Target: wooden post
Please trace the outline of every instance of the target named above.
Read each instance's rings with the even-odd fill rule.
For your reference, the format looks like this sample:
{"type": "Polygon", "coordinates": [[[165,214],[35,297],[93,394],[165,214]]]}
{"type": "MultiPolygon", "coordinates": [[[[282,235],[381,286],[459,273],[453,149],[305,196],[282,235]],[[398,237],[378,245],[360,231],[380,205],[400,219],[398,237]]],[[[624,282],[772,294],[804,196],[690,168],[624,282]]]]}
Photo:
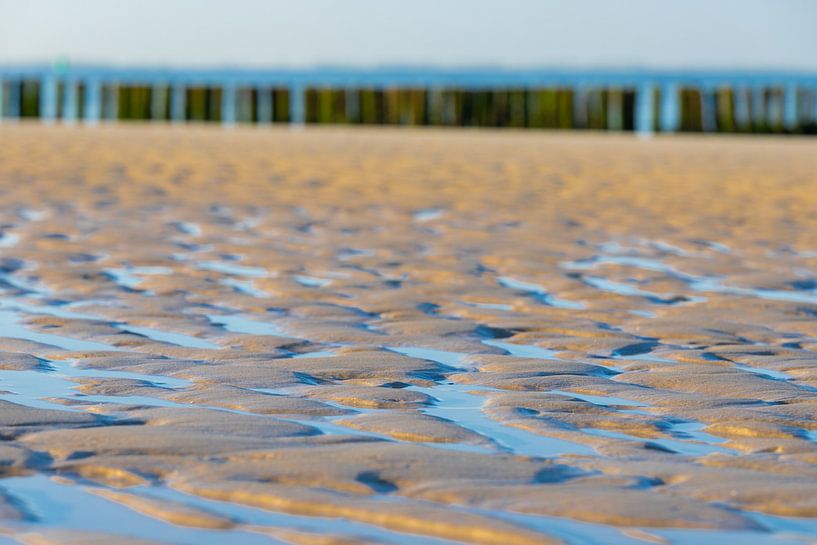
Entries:
{"type": "Polygon", "coordinates": [[[639,86],[636,92],[635,117],[635,127],[636,133],[642,136],[650,136],[654,131],[654,85],[646,83],[639,86]]]}
{"type": "Polygon", "coordinates": [[[737,87],[733,89],[734,101],[734,119],[737,130],[742,131],[750,130],[752,117],[750,107],[749,98],[750,90],[744,87],[737,87]]]}
{"type": "Polygon", "coordinates": [[[186,87],[182,84],[177,83],[173,85],[171,93],[171,120],[175,123],[184,123],[186,120],[186,87]]]}
{"type": "Polygon", "coordinates": [[[43,123],[54,123],[57,113],[57,78],[51,75],[47,75],[41,79],[40,98],[40,118],[43,123]]]}
{"type": "Polygon", "coordinates": [[[84,123],[88,125],[95,125],[99,123],[102,107],[101,83],[99,79],[95,78],[89,78],[84,83],[84,102],[83,113],[84,123]]]}
{"type": "Polygon", "coordinates": [[[811,122],[817,125],[817,87],[811,88],[811,122]]]}
{"type": "Polygon", "coordinates": [[[575,87],[574,94],[574,129],[586,129],[589,125],[589,106],[588,102],[589,98],[589,93],[587,87],[583,85],[579,85],[575,87]]]}
{"type": "Polygon", "coordinates": [[[298,83],[292,83],[289,88],[290,92],[290,123],[295,126],[303,126],[305,123],[305,115],[306,115],[304,99],[304,88],[302,84],[298,83]]]}
{"type": "Polygon", "coordinates": [[[374,124],[376,121],[376,102],[373,90],[365,88],[359,89],[359,100],[360,110],[359,123],[364,124],[374,124]]]}
{"type": "Polygon", "coordinates": [[[526,119],[527,109],[525,92],[523,90],[515,89],[509,92],[509,126],[513,127],[524,128],[526,125],[526,119]]]}
{"type": "Polygon", "coordinates": [[[766,113],[767,117],[766,122],[768,130],[775,132],[782,130],[783,126],[783,117],[784,111],[781,94],[777,88],[771,88],[767,100],[767,109],[766,113]]]}
{"type": "Polygon", "coordinates": [[[317,89],[317,122],[323,124],[334,122],[334,117],[333,90],[328,87],[324,87],[317,89]]]}
{"type": "Polygon", "coordinates": [[[116,122],[118,117],[118,85],[114,83],[108,86],[104,90],[103,98],[104,110],[104,119],[108,122],[116,122]]]}
{"type": "Polygon", "coordinates": [[[63,116],[63,122],[67,124],[73,124],[77,121],[78,113],[78,82],[71,79],[66,79],[64,83],[63,108],[62,110],[63,116]]]}
{"type": "Polygon", "coordinates": [[[597,130],[603,130],[605,125],[604,118],[604,95],[603,90],[599,88],[596,88],[588,91],[587,112],[587,128],[597,130]]]}
{"type": "Polygon", "coordinates": [[[441,125],[443,121],[443,117],[444,101],[441,88],[433,87],[428,90],[426,98],[427,98],[428,124],[432,126],[441,125]]]}
{"type": "Polygon", "coordinates": [[[236,124],[237,100],[237,90],[234,82],[228,82],[223,86],[221,98],[222,99],[221,110],[221,117],[222,125],[227,126],[232,126],[236,124]]]}
{"type": "Polygon", "coordinates": [[[260,86],[256,88],[257,102],[257,123],[260,124],[267,125],[272,123],[274,119],[274,108],[272,90],[270,87],[264,86],[260,86]]]}
{"type": "Polygon", "coordinates": [[[451,89],[446,89],[442,91],[443,102],[442,111],[442,124],[448,126],[455,125],[457,120],[457,115],[456,92],[451,89]]]}
{"type": "Polygon", "coordinates": [[[704,133],[716,132],[718,128],[717,123],[717,115],[714,90],[705,87],[701,87],[699,95],[700,97],[701,119],[701,126],[704,133]]]}
{"type": "Polygon", "coordinates": [[[346,119],[348,123],[360,123],[360,97],[357,89],[353,87],[346,87],[344,95],[346,119]]]}
{"type": "Polygon", "coordinates": [[[735,132],[734,101],[734,93],[732,88],[721,87],[715,90],[716,103],[717,107],[717,127],[720,132],[735,132]]]}
{"type": "Polygon", "coordinates": [[[21,82],[17,81],[9,81],[8,84],[7,108],[5,113],[7,118],[14,119],[19,119],[21,116],[21,82]]]}
{"type": "Polygon", "coordinates": [[[678,85],[673,82],[663,84],[660,93],[661,93],[659,114],[660,120],[660,130],[663,132],[675,132],[679,129],[681,113],[679,92],[678,85]]]}
{"type": "Polygon", "coordinates": [[[788,131],[796,129],[799,125],[798,98],[798,87],[794,84],[787,84],[784,89],[783,124],[784,128],[788,131]]]}
{"type": "Polygon", "coordinates": [[[571,89],[566,88],[562,88],[557,91],[558,121],[558,128],[563,129],[569,129],[573,127],[573,94],[571,89]]]}
{"type": "Polygon", "coordinates": [[[166,84],[160,83],[155,83],[152,88],[150,111],[150,117],[152,121],[164,121],[167,117],[167,98],[168,88],[166,84]]]}
{"type": "Polygon", "coordinates": [[[767,122],[765,88],[761,87],[756,87],[752,89],[752,103],[751,112],[753,124],[752,124],[755,129],[763,129],[767,124],[767,122]]]}
{"type": "Polygon", "coordinates": [[[623,97],[621,88],[614,87],[609,89],[608,93],[607,108],[607,129],[613,131],[621,131],[623,128],[623,97]]]}
{"type": "Polygon", "coordinates": [[[548,88],[542,91],[540,99],[542,106],[544,128],[553,129],[558,128],[559,124],[558,99],[558,89],[548,88]]]}

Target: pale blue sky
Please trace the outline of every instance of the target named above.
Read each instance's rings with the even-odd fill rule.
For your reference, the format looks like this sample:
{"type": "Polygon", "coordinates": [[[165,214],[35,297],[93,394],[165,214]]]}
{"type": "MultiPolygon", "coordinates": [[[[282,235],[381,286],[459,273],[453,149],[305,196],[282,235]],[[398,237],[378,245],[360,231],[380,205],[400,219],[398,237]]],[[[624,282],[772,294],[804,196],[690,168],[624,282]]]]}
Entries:
{"type": "Polygon", "coordinates": [[[288,66],[324,64],[361,65],[401,64],[601,67],[796,68],[817,71],[817,0],[289,0],[0,0],[0,63],[42,61],[65,56],[75,62],[96,62],[125,64],[288,66]]]}

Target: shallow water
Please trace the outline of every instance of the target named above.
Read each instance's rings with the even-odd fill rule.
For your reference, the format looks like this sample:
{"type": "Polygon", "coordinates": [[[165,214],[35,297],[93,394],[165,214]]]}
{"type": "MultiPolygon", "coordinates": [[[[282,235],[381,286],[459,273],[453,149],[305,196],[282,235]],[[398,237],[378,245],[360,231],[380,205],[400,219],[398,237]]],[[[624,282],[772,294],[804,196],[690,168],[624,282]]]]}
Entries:
{"type": "Polygon", "coordinates": [[[446,419],[486,437],[503,449],[516,454],[543,458],[559,456],[565,454],[594,455],[595,450],[585,445],[526,431],[520,428],[505,425],[486,416],[481,409],[485,402],[485,397],[469,392],[480,391],[490,392],[495,390],[473,385],[447,383],[428,388],[413,385],[410,389],[424,393],[436,399],[437,403],[433,406],[421,409],[424,413],[446,419]]]}
{"type": "Polygon", "coordinates": [[[461,364],[461,360],[467,355],[464,353],[447,351],[427,348],[415,347],[391,346],[386,349],[411,357],[433,361],[451,367],[461,369],[470,369],[470,366],[461,364]]]}
{"type": "Polygon", "coordinates": [[[418,222],[425,222],[433,220],[441,217],[445,212],[445,210],[438,208],[427,209],[418,211],[413,214],[413,219],[418,222]]]}
{"type": "Polygon", "coordinates": [[[732,450],[703,442],[683,441],[673,439],[661,438],[649,438],[639,437],[620,432],[596,428],[582,428],[581,432],[617,439],[622,439],[627,441],[644,442],[659,446],[681,455],[697,457],[715,453],[729,453],[733,452],[732,450]]]}
{"type": "Polygon", "coordinates": [[[192,336],[179,333],[138,326],[124,324],[121,326],[123,330],[152,339],[153,340],[190,348],[207,349],[220,349],[221,346],[197,337],[192,336]]]}
{"type": "Polygon", "coordinates": [[[509,311],[514,310],[512,305],[496,303],[480,303],[464,302],[462,303],[468,306],[473,306],[484,309],[488,310],[492,310],[509,311]]]}
{"type": "Polygon", "coordinates": [[[559,308],[572,309],[576,310],[586,308],[583,303],[576,301],[571,301],[558,298],[549,293],[541,286],[537,284],[521,281],[508,277],[503,276],[498,279],[499,284],[504,287],[524,292],[532,296],[534,299],[543,304],[559,308]]]}
{"type": "MultiPolygon", "coordinates": [[[[724,278],[719,276],[698,276],[687,274],[657,259],[624,255],[600,255],[584,260],[562,263],[563,267],[569,270],[592,270],[604,264],[611,264],[637,268],[649,271],[666,273],[670,277],[686,282],[690,289],[698,292],[727,294],[782,301],[809,303],[817,303],[817,289],[783,290],[730,286],[724,283],[724,278]]],[[[667,300],[663,295],[638,288],[632,285],[595,276],[587,276],[582,279],[588,284],[599,289],[620,295],[645,297],[652,300],[667,300]]],[[[699,298],[690,298],[690,302],[699,302],[705,299],[699,298]]]]}
{"type": "Polygon", "coordinates": [[[257,288],[252,281],[243,281],[231,278],[220,279],[221,284],[228,286],[232,288],[239,293],[255,297],[269,297],[268,293],[257,288]]]}
{"type": "Polygon", "coordinates": [[[31,329],[19,324],[22,317],[21,313],[40,314],[72,319],[100,321],[119,327],[123,331],[132,333],[159,342],[167,343],[190,348],[217,349],[222,347],[200,338],[174,332],[139,326],[108,320],[84,313],[79,313],[51,305],[37,305],[0,299],[0,315],[0,335],[15,338],[39,342],[68,350],[81,351],[117,351],[125,349],[110,344],[80,340],[74,338],[46,333],[31,329]]]}
{"type": "MultiPolygon", "coordinates": [[[[636,407],[649,407],[649,405],[641,402],[629,400],[612,396],[591,395],[566,391],[552,390],[549,393],[570,397],[606,407],[613,406],[636,407]]],[[[650,413],[642,413],[646,415],[650,413]]]]}
{"type": "Polygon", "coordinates": [[[271,322],[260,321],[237,314],[208,314],[207,317],[212,324],[220,326],[226,330],[231,332],[255,335],[269,335],[285,337],[290,337],[282,328],[271,322]]]}
{"type": "Polygon", "coordinates": [[[486,339],[481,343],[491,346],[502,349],[510,355],[525,358],[550,359],[559,359],[557,356],[558,351],[553,350],[533,345],[529,345],[506,342],[490,339],[486,339]]]}
{"type": "Polygon", "coordinates": [[[165,267],[130,267],[128,268],[114,268],[104,269],[104,272],[118,285],[128,290],[139,290],[139,285],[143,282],[142,275],[168,275],[173,273],[172,269],[165,267]]]}
{"type": "Polygon", "coordinates": [[[256,278],[263,278],[271,276],[270,272],[263,268],[259,267],[246,266],[231,262],[221,261],[207,261],[198,263],[198,268],[238,276],[256,278]]]}
{"type": "Polygon", "coordinates": [[[19,235],[15,233],[0,232],[0,248],[9,248],[14,247],[18,243],[20,239],[19,235]]]}
{"type": "Polygon", "coordinates": [[[48,345],[62,349],[74,351],[110,351],[123,350],[114,346],[97,342],[77,339],[54,334],[44,333],[27,328],[19,323],[20,317],[18,313],[10,310],[0,310],[0,336],[31,341],[48,345]]]}
{"type": "Polygon", "coordinates": [[[332,281],[328,279],[321,278],[304,275],[294,275],[293,277],[295,281],[305,287],[320,288],[330,285],[332,281]]]}
{"type": "Polygon", "coordinates": [[[79,368],[73,360],[44,361],[39,370],[0,370],[0,389],[10,392],[0,394],[0,398],[18,404],[32,407],[70,411],[81,411],[83,407],[57,403],[49,399],[63,399],[71,402],[144,405],[151,406],[178,406],[157,397],[139,396],[109,396],[85,394],[77,390],[79,379],[125,379],[145,382],[149,386],[171,389],[186,388],[192,384],[187,380],[161,375],[142,374],[120,371],[79,368]]]}

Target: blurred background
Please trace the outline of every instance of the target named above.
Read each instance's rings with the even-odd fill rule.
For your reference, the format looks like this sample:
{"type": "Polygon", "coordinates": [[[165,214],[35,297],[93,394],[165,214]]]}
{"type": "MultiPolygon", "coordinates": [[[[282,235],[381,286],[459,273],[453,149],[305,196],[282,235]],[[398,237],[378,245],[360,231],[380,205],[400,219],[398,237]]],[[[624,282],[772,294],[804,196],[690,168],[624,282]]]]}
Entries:
{"type": "Polygon", "coordinates": [[[176,122],[389,124],[583,129],[623,131],[817,133],[817,2],[810,0],[455,0],[308,0],[293,2],[269,0],[0,0],[0,115],[7,120],[30,117],[52,122],[151,120],[176,122]]]}

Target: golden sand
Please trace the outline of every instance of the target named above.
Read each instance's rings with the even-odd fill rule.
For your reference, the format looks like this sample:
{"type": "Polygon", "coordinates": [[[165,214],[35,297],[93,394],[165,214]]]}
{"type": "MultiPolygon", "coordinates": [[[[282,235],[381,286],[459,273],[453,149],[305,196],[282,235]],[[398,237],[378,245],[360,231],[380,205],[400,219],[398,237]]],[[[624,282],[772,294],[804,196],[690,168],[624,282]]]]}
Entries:
{"type": "MultiPolygon", "coordinates": [[[[245,129],[140,126],[91,128],[0,126],[2,308],[9,314],[0,328],[0,415],[3,475],[60,475],[148,518],[231,535],[238,530],[295,543],[400,543],[411,535],[482,545],[561,543],[542,517],[537,524],[506,516],[510,512],[610,525],[637,544],[645,535],[660,542],[663,528],[767,531],[754,513],[817,518],[817,141],[792,138],[662,137],[645,140],[627,136],[447,130],[245,129]],[[336,517],[380,528],[375,535],[328,525],[320,531],[295,525],[254,523],[174,498],[151,497],[150,487],[309,517],[336,517]],[[47,382],[33,393],[15,388],[17,377],[45,375],[49,366],[66,373],[67,388],[47,382]]],[[[156,537],[124,530],[119,538],[96,528],[42,530],[19,508],[12,486],[0,515],[25,543],[162,542],[156,537]]]]}

